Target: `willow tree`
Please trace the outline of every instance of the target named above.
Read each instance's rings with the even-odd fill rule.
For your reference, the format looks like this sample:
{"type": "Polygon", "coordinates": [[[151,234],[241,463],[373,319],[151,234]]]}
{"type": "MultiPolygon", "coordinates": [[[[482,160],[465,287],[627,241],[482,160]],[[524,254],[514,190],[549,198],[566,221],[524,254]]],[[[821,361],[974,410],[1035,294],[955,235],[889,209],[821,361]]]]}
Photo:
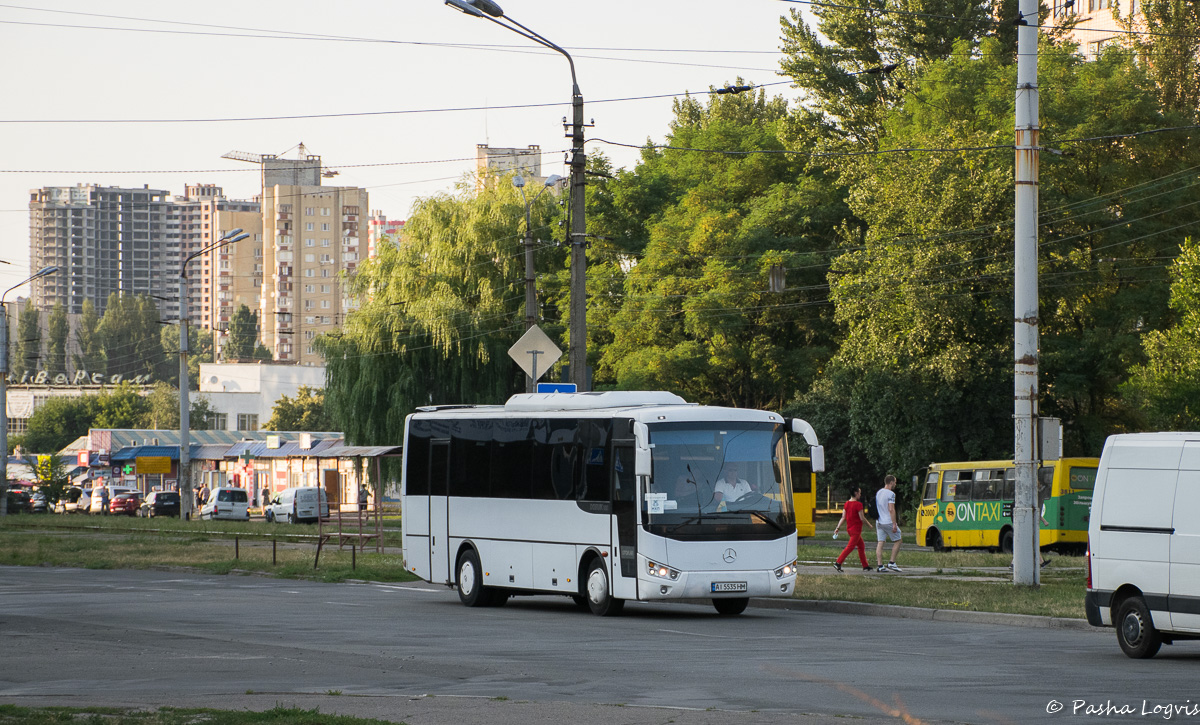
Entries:
{"type": "MultiPolygon", "coordinates": [[[[506,353],[524,331],[524,204],[509,178],[489,179],[480,190],[464,182],[455,192],[437,195],[418,202],[401,238],[380,245],[377,256],[365,262],[347,282],[350,291],[363,302],[358,310],[349,314],[340,333],[322,336],[315,343],[327,362],[326,406],[337,428],[354,444],[400,443],[404,417],[422,404],[498,403],[524,388],[523,374],[506,353]]],[[[544,229],[557,208],[550,194],[543,194],[533,212],[535,229],[544,229]]],[[[552,246],[542,246],[536,256],[539,269],[548,270],[564,263],[565,253],[552,246]]]]}

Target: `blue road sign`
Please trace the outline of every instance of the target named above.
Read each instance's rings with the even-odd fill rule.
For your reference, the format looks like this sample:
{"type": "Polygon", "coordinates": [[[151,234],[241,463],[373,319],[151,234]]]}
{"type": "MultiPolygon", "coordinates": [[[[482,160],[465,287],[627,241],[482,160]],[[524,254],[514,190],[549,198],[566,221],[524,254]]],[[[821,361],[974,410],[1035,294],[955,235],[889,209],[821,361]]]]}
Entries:
{"type": "Polygon", "coordinates": [[[577,392],[577,386],[573,383],[550,383],[538,382],[536,392],[541,393],[573,393],[577,392]]]}

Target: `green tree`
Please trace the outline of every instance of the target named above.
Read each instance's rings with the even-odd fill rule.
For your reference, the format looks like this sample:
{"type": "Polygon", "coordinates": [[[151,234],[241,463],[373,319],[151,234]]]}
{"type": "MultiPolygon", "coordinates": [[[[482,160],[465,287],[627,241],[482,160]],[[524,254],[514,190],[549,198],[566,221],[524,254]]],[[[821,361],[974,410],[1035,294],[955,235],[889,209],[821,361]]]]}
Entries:
{"type": "Polygon", "coordinates": [[[25,458],[25,463],[33,473],[42,491],[45,495],[49,511],[53,511],[58,501],[62,499],[70,482],[67,469],[61,457],[56,453],[47,455],[29,456],[25,458]]]}
{"type": "Polygon", "coordinates": [[[45,368],[50,375],[67,374],[67,345],[69,333],[69,324],[64,304],[60,300],[53,307],[49,316],[48,326],[47,358],[45,368]]]}
{"type": "Polygon", "coordinates": [[[1164,107],[1181,113],[1195,121],[1200,115],[1200,4],[1194,0],[1142,0],[1137,6],[1138,14],[1121,19],[1118,7],[1113,8],[1114,16],[1121,25],[1132,32],[1125,36],[1142,66],[1146,68],[1158,91],[1160,100],[1164,107]]]}
{"type": "Polygon", "coordinates": [[[10,366],[11,370],[10,377],[19,380],[25,374],[33,375],[37,371],[41,354],[41,343],[40,312],[31,304],[27,304],[19,315],[14,348],[10,366]]]}
{"type": "Polygon", "coordinates": [[[151,376],[163,369],[164,356],[159,327],[158,311],[152,300],[143,296],[126,296],[113,293],[109,298],[99,327],[107,361],[107,374],[130,378],[144,375],[151,376]]]}
{"type": "MultiPolygon", "coordinates": [[[[200,381],[200,364],[213,362],[213,341],[211,332],[203,328],[188,326],[189,343],[188,370],[189,390],[198,390],[200,381]]],[[[179,377],[179,325],[163,325],[161,331],[161,344],[163,351],[163,361],[157,376],[157,381],[165,382],[174,387],[178,387],[179,377]]]]}
{"type": "Polygon", "coordinates": [[[95,418],[94,395],[80,397],[51,397],[36,408],[28,420],[27,429],[13,441],[27,451],[46,454],[56,453],[80,437],[87,434],[95,418]]]}
{"type": "Polygon", "coordinates": [[[76,341],[79,353],[74,356],[75,369],[85,371],[89,373],[104,373],[107,366],[104,353],[103,337],[100,328],[100,319],[90,299],[85,299],[82,306],[82,311],[76,332],[76,341]]]}
{"type": "Polygon", "coordinates": [[[1175,314],[1175,324],[1164,329],[1147,332],[1143,341],[1146,363],[1133,367],[1129,380],[1122,391],[1135,409],[1143,412],[1148,428],[1163,430],[1195,430],[1200,424],[1200,240],[1189,238],[1171,267],[1172,286],[1170,304],[1175,314]]]}
{"type": "MultiPolygon", "coordinates": [[[[154,385],[152,392],[145,397],[146,405],[143,420],[135,427],[152,429],[175,430],[180,428],[179,413],[179,392],[177,388],[160,381],[154,385]]],[[[212,419],[212,404],[206,396],[189,396],[189,428],[196,430],[205,430],[210,428],[212,419]]]]}
{"type": "Polygon", "coordinates": [[[329,431],[334,430],[333,424],[325,408],[325,395],[324,390],[302,385],[294,397],[280,396],[273,407],[271,418],[264,427],[265,430],[282,431],[329,431]]]}
{"type": "Polygon", "coordinates": [[[854,4],[814,3],[810,9],[817,22],[811,26],[796,8],[781,20],[783,38],[781,68],[808,97],[809,106],[835,137],[871,143],[882,133],[885,115],[904,98],[907,83],[920,76],[926,64],[949,58],[961,40],[974,46],[991,31],[1003,41],[1001,46],[992,46],[992,52],[1010,55],[1016,44],[1011,24],[994,22],[993,12],[1008,20],[1017,16],[1017,0],[1001,0],[997,3],[974,0],[869,0],[854,4]]]}
{"type": "MultiPolygon", "coordinates": [[[[326,405],[334,426],[356,444],[395,442],[402,436],[404,416],[416,406],[432,402],[493,403],[523,389],[523,375],[506,353],[523,332],[524,259],[521,247],[524,206],[508,178],[475,190],[474,184],[463,183],[457,194],[440,194],[420,201],[406,224],[405,240],[397,246],[383,245],[377,257],[364,263],[347,283],[351,292],[368,301],[348,318],[340,334],[319,336],[315,345],[327,361],[326,405]]],[[[549,246],[538,249],[538,267],[548,269],[564,263],[564,252],[549,246]]]]}
{"type": "Polygon", "coordinates": [[[101,428],[127,428],[134,429],[143,427],[147,423],[150,412],[150,402],[140,394],[137,388],[128,382],[123,382],[118,385],[107,389],[94,397],[94,418],[90,427],[101,428]]]}
{"type": "Polygon", "coordinates": [[[257,312],[253,312],[244,304],[238,307],[232,314],[230,318],[227,341],[222,350],[222,359],[228,362],[253,359],[260,332],[257,312]]]}
{"type": "MultiPolygon", "coordinates": [[[[835,328],[824,304],[823,278],[828,262],[827,251],[837,246],[837,230],[850,216],[838,189],[817,166],[807,163],[813,136],[790,123],[786,102],[761,93],[711,97],[707,105],[691,97],[677,102],[666,151],[646,150],[637,168],[611,182],[614,213],[627,206],[643,220],[641,227],[617,226],[616,238],[647,234],[640,251],[628,240],[624,246],[641,254],[616,292],[621,306],[610,315],[612,342],[603,348],[598,374],[621,388],[673,390],[696,402],[779,408],[800,389],[806,389],[833,352],[835,328]],[[770,291],[772,269],[784,272],[787,289],[770,291]],[[721,149],[735,152],[705,153],[678,149],[721,149]],[[655,205],[638,199],[646,188],[655,205]]],[[[606,277],[620,276],[619,262],[606,270],[606,277]]],[[[597,289],[592,295],[603,306],[605,298],[597,289]]]]}
{"type": "MultiPolygon", "coordinates": [[[[833,480],[864,482],[887,472],[906,477],[934,459],[1006,458],[1012,454],[1012,150],[858,156],[840,163],[853,211],[870,226],[864,245],[853,239],[833,265],[830,296],[845,337],[820,382],[793,409],[842,441],[833,480]]],[[[1161,259],[1175,256],[1181,237],[1177,227],[1198,219],[1191,169],[1200,163],[1200,153],[1165,132],[1133,138],[1075,142],[1066,156],[1043,155],[1041,170],[1040,257],[1041,413],[1064,419],[1068,454],[1096,454],[1106,434],[1133,426],[1137,414],[1122,403],[1118,389],[1141,352],[1139,327],[1161,327],[1167,311],[1161,259]]],[[[931,63],[911,98],[887,116],[882,148],[1003,147],[1012,143],[1011,103],[1016,70],[995,52],[995,41],[985,41],[976,55],[965,46],[949,60],[931,63]]],[[[1068,48],[1043,41],[1040,56],[1043,140],[1099,137],[1180,125],[1179,116],[1159,105],[1146,71],[1115,50],[1088,64],[1068,48]]]]}

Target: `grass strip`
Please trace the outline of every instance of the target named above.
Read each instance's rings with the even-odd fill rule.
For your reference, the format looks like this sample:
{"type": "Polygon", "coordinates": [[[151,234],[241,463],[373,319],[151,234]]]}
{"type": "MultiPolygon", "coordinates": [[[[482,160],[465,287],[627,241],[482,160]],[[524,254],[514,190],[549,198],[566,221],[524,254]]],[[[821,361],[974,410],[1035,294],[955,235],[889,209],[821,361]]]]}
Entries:
{"type": "Polygon", "coordinates": [[[352,553],[348,547],[341,549],[327,545],[322,549],[318,568],[314,570],[315,542],[301,544],[280,542],[273,548],[270,539],[238,540],[236,547],[232,537],[220,537],[184,532],[163,533],[74,530],[15,529],[0,525],[0,564],[19,566],[79,567],[93,569],[128,569],[185,568],[213,574],[258,573],[283,578],[336,582],[352,579],[388,582],[416,581],[416,577],[405,571],[401,557],[394,553],[381,554],[371,550],[352,553]]]}
{"type": "Polygon", "coordinates": [[[0,705],[0,725],[60,725],[65,722],[80,725],[345,725],[382,725],[387,721],[322,713],[317,709],[310,710],[277,706],[267,711],[235,711],[193,708],[163,708],[149,710],[103,707],[23,707],[11,705],[0,705]]]}

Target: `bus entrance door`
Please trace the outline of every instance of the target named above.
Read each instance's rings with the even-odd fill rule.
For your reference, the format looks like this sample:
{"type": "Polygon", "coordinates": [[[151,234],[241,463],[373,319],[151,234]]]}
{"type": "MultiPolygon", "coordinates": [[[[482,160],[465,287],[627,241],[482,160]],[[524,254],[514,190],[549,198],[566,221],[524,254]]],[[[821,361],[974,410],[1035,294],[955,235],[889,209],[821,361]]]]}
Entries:
{"type": "Polygon", "coordinates": [[[430,444],[430,494],[429,498],[430,570],[429,581],[452,584],[454,580],[451,563],[448,538],[448,490],[449,468],[449,440],[432,440],[430,444]]]}
{"type": "Polygon", "coordinates": [[[637,516],[638,502],[635,469],[635,450],[630,440],[625,446],[623,441],[613,446],[612,529],[612,539],[615,543],[617,557],[613,564],[612,589],[615,597],[625,599],[637,599],[637,516]]]}

